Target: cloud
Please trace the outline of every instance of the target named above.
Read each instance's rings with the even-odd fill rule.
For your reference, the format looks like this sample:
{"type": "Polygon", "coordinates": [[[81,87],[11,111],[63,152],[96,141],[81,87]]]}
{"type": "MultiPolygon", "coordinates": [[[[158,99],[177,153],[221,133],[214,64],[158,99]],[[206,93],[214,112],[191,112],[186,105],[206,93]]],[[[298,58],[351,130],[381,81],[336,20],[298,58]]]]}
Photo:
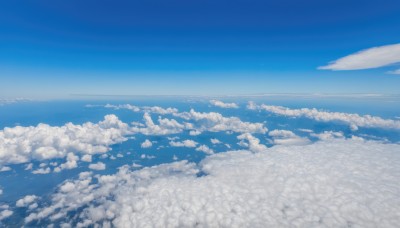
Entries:
{"type": "Polygon", "coordinates": [[[13,216],[13,211],[12,211],[8,209],[10,207],[7,205],[0,205],[0,221],[1,221],[11,216],[12,214],[13,216]]]}
{"type": "Polygon", "coordinates": [[[192,140],[184,140],[181,142],[171,141],[169,142],[170,146],[175,147],[196,147],[196,146],[198,143],[192,140]]]}
{"type": "Polygon", "coordinates": [[[105,164],[101,162],[96,162],[98,163],[94,163],[89,165],[89,169],[96,170],[104,170],[106,169],[106,165],[105,164]]]}
{"type": "Polygon", "coordinates": [[[170,108],[165,108],[167,109],[158,106],[154,106],[150,107],[146,106],[141,108],[146,112],[150,112],[162,115],[177,113],[178,111],[178,109],[169,107],[170,108]]]}
{"type": "MultiPolygon", "coordinates": [[[[177,113],[178,111],[178,109],[169,107],[170,108],[164,108],[157,106],[151,106],[153,107],[148,106],[140,107],[128,104],[123,104],[117,105],[107,104],[103,107],[107,108],[111,108],[117,110],[121,109],[125,109],[130,110],[134,112],[138,112],[142,110],[142,111],[150,113],[154,113],[162,115],[177,113]]],[[[86,105],[86,107],[98,107],[96,106],[90,105],[86,105]]]]}
{"type": "Polygon", "coordinates": [[[152,142],[150,140],[146,139],[141,145],[141,148],[148,148],[152,147],[152,142]]]}
{"type": "Polygon", "coordinates": [[[191,108],[190,112],[185,112],[174,114],[176,116],[182,118],[186,120],[193,120],[196,122],[193,127],[199,131],[209,131],[213,132],[226,131],[231,131],[241,133],[249,132],[250,133],[264,133],[268,130],[262,123],[258,123],[242,122],[239,118],[235,117],[224,117],[219,113],[213,112],[205,113],[197,112],[191,108]]]}
{"type": "Polygon", "coordinates": [[[221,101],[217,100],[210,100],[210,103],[214,106],[220,107],[223,108],[239,108],[239,106],[235,103],[225,103],[221,101]]]}
{"type": "Polygon", "coordinates": [[[95,175],[87,172],[79,174],[79,179],[65,181],[51,197],[51,203],[33,211],[24,219],[27,223],[38,220],[48,222],[69,223],[75,227],[90,226],[141,227],[312,227],[343,227],[351,225],[357,227],[395,227],[400,223],[400,219],[397,215],[400,208],[400,201],[398,181],[400,177],[400,145],[375,142],[339,139],[331,141],[321,141],[313,144],[298,146],[279,146],[255,153],[248,151],[236,151],[210,155],[198,165],[182,161],[136,170],[128,165],[121,167],[115,175],[95,175]],[[73,211],[77,213],[72,216],[67,215],[73,211]]]}
{"type": "Polygon", "coordinates": [[[39,124],[35,126],[26,127],[18,126],[11,128],[7,127],[0,131],[0,165],[24,163],[33,160],[44,160],[56,158],[63,158],[70,152],[84,154],[89,154],[104,153],[110,150],[109,146],[126,140],[125,135],[130,133],[128,125],[120,121],[116,115],[106,115],[103,120],[96,124],[89,122],[79,125],[68,123],[60,127],[50,126],[46,124],[39,124]]]}
{"type": "Polygon", "coordinates": [[[200,145],[200,146],[196,148],[196,152],[197,151],[203,152],[207,154],[212,154],[214,153],[213,149],[210,148],[206,145],[200,145]]]}
{"type": "Polygon", "coordinates": [[[24,98],[11,98],[9,99],[0,99],[0,106],[11,104],[23,102],[27,102],[32,100],[24,98]]]}
{"type": "Polygon", "coordinates": [[[387,72],[387,73],[392,74],[397,74],[395,75],[400,74],[400,69],[398,69],[396,70],[387,72]]]}
{"type": "Polygon", "coordinates": [[[38,198],[36,195],[26,195],[26,196],[20,199],[16,202],[16,206],[19,207],[27,207],[35,202],[38,198]]]}
{"type": "Polygon", "coordinates": [[[318,67],[318,69],[329,70],[355,70],[376,68],[385,66],[400,62],[400,44],[395,44],[391,45],[388,45],[370,48],[344,57],[332,62],[325,66],[318,67]]]}
{"type": "Polygon", "coordinates": [[[242,141],[238,144],[240,145],[248,147],[250,151],[255,152],[259,152],[264,151],[268,148],[265,145],[261,144],[260,145],[260,140],[249,133],[245,133],[238,136],[237,137],[237,138],[242,141]],[[247,142],[247,143],[244,141],[245,139],[247,142]]]}
{"type": "Polygon", "coordinates": [[[269,136],[273,137],[273,144],[280,145],[303,145],[311,143],[311,141],[307,138],[298,136],[291,131],[285,130],[273,130],[273,131],[268,132],[269,136]]]}
{"type": "Polygon", "coordinates": [[[366,115],[361,116],[357,114],[335,112],[321,111],[314,108],[310,109],[309,108],[293,109],[288,108],[280,106],[263,105],[265,104],[255,106],[252,103],[252,108],[256,107],[256,109],[265,111],[280,115],[292,117],[303,117],[311,119],[322,122],[340,122],[349,125],[352,130],[356,130],[360,127],[371,128],[397,129],[400,129],[400,121],[397,120],[385,119],[376,116],[366,115]]]}
{"type": "MultiPolygon", "coordinates": [[[[140,110],[140,108],[136,106],[128,104],[123,104],[117,105],[107,104],[103,107],[107,108],[111,108],[117,110],[121,109],[125,109],[130,110],[134,112],[139,112],[140,110]]],[[[85,106],[88,107],[92,107],[90,106],[85,106]]]]}
{"type": "Polygon", "coordinates": [[[219,140],[215,138],[210,139],[211,143],[214,144],[219,144],[223,143],[219,140]]]}
{"type": "Polygon", "coordinates": [[[140,133],[144,134],[145,135],[161,135],[174,134],[182,132],[185,127],[184,125],[177,122],[176,120],[172,119],[164,119],[159,117],[158,120],[159,125],[156,125],[153,121],[149,113],[145,113],[143,117],[145,123],[145,127],[139,127],[135,126],[131,128],[131,132],[140,133]]]}

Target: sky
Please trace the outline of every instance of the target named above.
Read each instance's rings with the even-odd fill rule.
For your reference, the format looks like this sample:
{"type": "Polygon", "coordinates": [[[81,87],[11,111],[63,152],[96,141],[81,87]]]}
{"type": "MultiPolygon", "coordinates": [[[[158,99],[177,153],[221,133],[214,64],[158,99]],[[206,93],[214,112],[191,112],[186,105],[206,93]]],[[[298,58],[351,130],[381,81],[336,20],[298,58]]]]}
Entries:
{"type": "Polygon", "coordinates": [[[378,93],[391,94],[399,92],[400,78],[400,2],[396,0],[348,0],[322,1],[318,0],[298,1],[293,0],[265,1],[236,1],[232,0],[172,1],[155,0],[141,1],[57,1],[31,0],[27,1],[0,1],[0,98],[20,97],[35,98],[71,98],[74,94],[101,95],[219,95],[267,93],[378,93]]]}

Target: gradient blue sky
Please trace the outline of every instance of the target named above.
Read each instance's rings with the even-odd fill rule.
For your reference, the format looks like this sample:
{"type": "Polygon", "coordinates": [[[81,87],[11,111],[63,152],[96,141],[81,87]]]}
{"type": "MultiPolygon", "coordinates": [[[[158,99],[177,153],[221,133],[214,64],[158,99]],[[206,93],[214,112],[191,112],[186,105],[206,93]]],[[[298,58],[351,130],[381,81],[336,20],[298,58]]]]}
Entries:
{"type": "Polygon", "coordinates": [[[48,0],[32,0],[22,1],[0,1],[0,97],[68,98],[70,94],[111,94],[138,95],[183,94],[206,95],[274,93],[399,93],[400,75],[385,74],[386,69],[347,71],[323,71],[316,68],[339,58],[366,48],[391,44],[400,43],[400,1],[396,0],[334,0],[330,1],[312,0],[305,1],[293,0],[260,1],[188,0],[105,1],[97,0],[74,1],[48,0]]]}

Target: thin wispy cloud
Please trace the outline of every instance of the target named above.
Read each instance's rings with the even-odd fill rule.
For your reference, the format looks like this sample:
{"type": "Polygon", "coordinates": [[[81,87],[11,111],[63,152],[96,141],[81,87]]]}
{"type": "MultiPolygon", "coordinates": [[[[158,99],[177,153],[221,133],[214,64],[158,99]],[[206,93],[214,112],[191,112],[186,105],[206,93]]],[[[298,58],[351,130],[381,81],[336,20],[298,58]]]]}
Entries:
{"type": "MultiPolygon", "coordinates": [[[[357,70],[377,68],[386,66],[398,63],[400,63],[400,44],[391,44],[393,45],[388,45],[370,48],[354,53],[331,62],[327,65],[318,67],[318,69],[323,70],[332,70],[336,71],[345,70],[357,70]]],[[[388,72],[389,73],[400,74],[400,69],[388,72]]]]}

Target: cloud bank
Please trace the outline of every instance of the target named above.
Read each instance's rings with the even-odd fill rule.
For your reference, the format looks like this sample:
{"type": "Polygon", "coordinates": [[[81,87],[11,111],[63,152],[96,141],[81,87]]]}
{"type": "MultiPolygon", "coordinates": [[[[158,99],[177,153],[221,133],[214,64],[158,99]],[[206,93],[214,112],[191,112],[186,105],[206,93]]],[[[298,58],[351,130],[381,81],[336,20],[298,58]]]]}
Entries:
{"type": "Polygon", "coordinates": [[[400,129],[400,121],[388,119],[384,119],[380,117],[368,115],[363,115],[347,113],[321,111],[314,108],[310,109],[309,108],[293,109],[288,108],[280,106],[264,105],[257,105],[253,102],[249,102],[247,108],[253,110],[262,110],[273,113],[279,115],[287,116],[292,117],[303,117],[323,122],[339,122],[344,123],[350,126],[352,130],[356,130],[360,127],[371,128],[398,129],[400,129]]]}
{"type": "Polygon", "coordinates": [[[103,226],[130,227],[310,227],[396,227],[400,222],[398,214],[400,207],[400,188],[398,182],[400,178],[400,146],[396,144],[384,144],[380,142],[337,139],[330,141],[321,141],[313,144],[298,146],[277,146],[255,153],[247,151],[236,151],[212,155],[203,160],[199,166],[183,161],[146,168],[135,171],[127,165],[120,168],[118,173],[111,175],[94,175],[89,172],[81,173],[79,179],[66,181],[51,198],[51,204],[35,209],[25,218],[26,222],[44,219],[64,223],[69,223],[74,227],[82,227],[95,224],[103,226]],[[79,209],[78,215],[69,218],[68,212],[79,209]],[[198,176],[199,171],[207,175],[198,176]]]}

